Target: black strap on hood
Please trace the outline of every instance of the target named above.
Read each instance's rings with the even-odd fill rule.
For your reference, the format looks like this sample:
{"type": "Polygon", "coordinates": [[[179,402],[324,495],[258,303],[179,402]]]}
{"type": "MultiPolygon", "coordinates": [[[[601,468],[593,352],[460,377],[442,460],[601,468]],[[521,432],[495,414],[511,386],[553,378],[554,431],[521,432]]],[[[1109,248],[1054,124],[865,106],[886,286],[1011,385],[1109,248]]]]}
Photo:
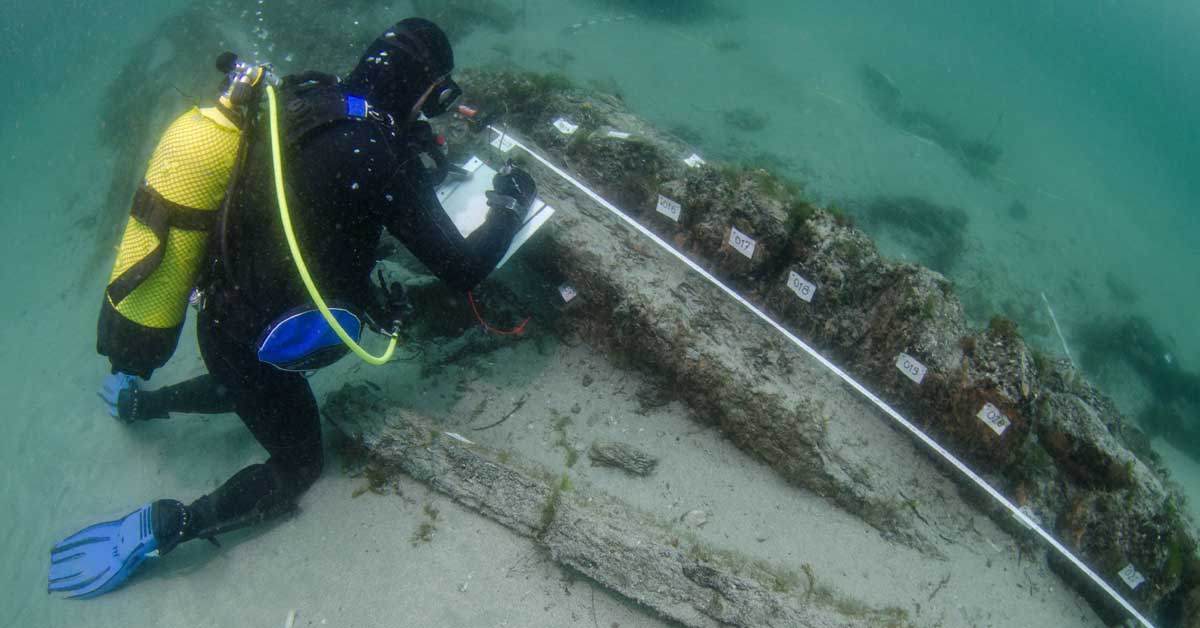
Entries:
{"type": "Polygon", "coordinates": [[[369,46],[345,83],[346,91],[369,101],[378,108],[398,114],[407,114],[427,89],[437,80],[449,74],[454,68],[453,52],[448,39],[442,30],[431,22],[418,18],[406,18],[386,31],[369,46]]]}

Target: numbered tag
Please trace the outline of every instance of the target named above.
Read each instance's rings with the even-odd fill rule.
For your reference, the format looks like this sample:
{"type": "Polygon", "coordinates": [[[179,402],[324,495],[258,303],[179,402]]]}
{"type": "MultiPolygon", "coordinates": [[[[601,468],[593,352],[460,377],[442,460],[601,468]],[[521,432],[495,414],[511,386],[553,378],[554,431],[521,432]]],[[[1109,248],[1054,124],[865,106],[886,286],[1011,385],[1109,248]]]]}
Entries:
{"type": "Polygon", "coordinates": [[[1136,590],[1139,586],[1145,582],[1145,578],[1137,570],[1131,563],[1118,573],[1119,577],[1128,585],[1131,590],[1136,590]]]}
{"type": "Polygon", "coordinates": [[[509,153],[516,145],[516,140],[507,135],[496,134],[497,135],[490,144],[494,147],[498,149],[503,153],[509,153]]]}
{"type": "Polygon", "coordinates": [[[993,405],[988,403],[978,412],[977,417],[990,427],[997,435],[1002,435],[1011,424],[1011,421],[998,409],[993,405]]]}
{"type": "Polygon", "coordinates": [[[756,241],[740,231],[735,227],[731,227],[731,230],[728,242],[733,248],[748,258],[752,259],[755,251],[756,245],[756,241]]]}
{"type": "Polygon", "coordinates": [[[1019,506],[1019,511],[1027,517],[1030,521],[1039,526],[1043,525],[1043,519],[1028,505],[1019,506]]]}
{"type": "Polygon", "coordinates": [[[657,208],[657,212],[666,216],[674,221],[678,222],[681,216],[682,208],[681,204],[659,194],[657,208]]]}
{"type": "Polygon", "coordinates": [[[816,291],[816,286],[795,272],[790,270],[787,285],[803,302],[811,303],[816,291]]]}
{"type": "Polygon", "coordinates": [[[693,153],[692,155],[684,160],[685,164],[692,168],[698,168],[702,166],[706,163],[699,155],[693,153]]]}
{"type": "Polygon", "coordinates": [[[631,133],[615,130],[610,130],[606,133],[608,137],[614,138],[622,140],[626,140],[631,137],[631,133]]]}
{"type": "Polygon", "coordinates": [[[553,125],[564,135],[573,135],[579,128],[579,126],[563,118],[558,118],[553,121],[553,125]]]}
{"type": "Polygon", "coordinates": [[[908,378],[917,384],[921,384],[928,368],[916,359],[905,353],[900,353],[897,358],[896,363],[897,368],[908,378]]]}
{"type": "Polygon", "coordinates": [[[559,287],[559,292],[565,303],[569,303],[578,296],[576,289],[569,284],[564,284],[559,287]]]}

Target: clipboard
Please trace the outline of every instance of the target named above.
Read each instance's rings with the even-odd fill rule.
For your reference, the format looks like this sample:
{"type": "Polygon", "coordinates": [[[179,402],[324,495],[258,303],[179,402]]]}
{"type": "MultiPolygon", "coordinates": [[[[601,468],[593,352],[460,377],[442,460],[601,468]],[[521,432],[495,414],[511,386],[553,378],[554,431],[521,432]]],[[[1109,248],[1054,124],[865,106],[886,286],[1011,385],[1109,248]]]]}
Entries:
{"type": "MultiPolygon", "coordinates": [[[[477,158],[473,157],[463,165],[463,169],[470,173],[470,177],[446,182],[437,191],[438,199],[456,227],[465,239],[485,222],[490,208],[487,205],[486,192],[491,189],[492,179],[497,172],[477,158]]],[[[535,198],[524,220],[521,228],[517,231],[507,252],[498,263],[496,268],[502,267],[525,242],[554,214],[555,210],[539,198],[535,198]]]]}

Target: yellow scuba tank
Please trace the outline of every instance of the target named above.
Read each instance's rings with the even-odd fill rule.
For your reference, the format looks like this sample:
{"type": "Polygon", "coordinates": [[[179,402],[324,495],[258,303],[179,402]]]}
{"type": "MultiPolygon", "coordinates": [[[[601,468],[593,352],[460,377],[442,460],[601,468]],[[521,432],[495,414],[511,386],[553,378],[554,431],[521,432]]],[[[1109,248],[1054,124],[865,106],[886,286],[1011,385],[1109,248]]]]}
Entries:
{"type": "Polygon", "coordinates": [[[134,196],[129,218],[105,294],[98,325],[98,352],[109,357],[114,370],[146,377],[170,358],[177,344],[191,294],[208,252],[210,236],[236,164],[243,137],[243,121],[250,107],[256,106],[261,84],[267,82],[269,67],[240,64],[232,53],[224,53],[216,64],[229,75],[229,83],[215,108],[193,108],[176,119],[163,134],[151,158],[145,177],[134,196]]]}

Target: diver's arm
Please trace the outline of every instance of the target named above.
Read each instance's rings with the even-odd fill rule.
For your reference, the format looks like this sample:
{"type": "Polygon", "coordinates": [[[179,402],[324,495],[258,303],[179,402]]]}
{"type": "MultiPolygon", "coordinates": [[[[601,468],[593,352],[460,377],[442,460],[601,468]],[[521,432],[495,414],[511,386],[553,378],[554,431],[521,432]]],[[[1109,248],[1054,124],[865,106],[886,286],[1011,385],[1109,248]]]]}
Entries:
{"type": "Polygon", "coordinates": [[[515,211],[492,208],[486,221],[466,238],[462,236],[437,199],[436,192],[419,159],[413,159],[402,166],[392,181],[394,203],[384,208],[389,232],[398,239],[439,278],[457,290],[464,291],[470,290],[488,276],[505,253],[521,223],[521,215],[515,211]]]}

